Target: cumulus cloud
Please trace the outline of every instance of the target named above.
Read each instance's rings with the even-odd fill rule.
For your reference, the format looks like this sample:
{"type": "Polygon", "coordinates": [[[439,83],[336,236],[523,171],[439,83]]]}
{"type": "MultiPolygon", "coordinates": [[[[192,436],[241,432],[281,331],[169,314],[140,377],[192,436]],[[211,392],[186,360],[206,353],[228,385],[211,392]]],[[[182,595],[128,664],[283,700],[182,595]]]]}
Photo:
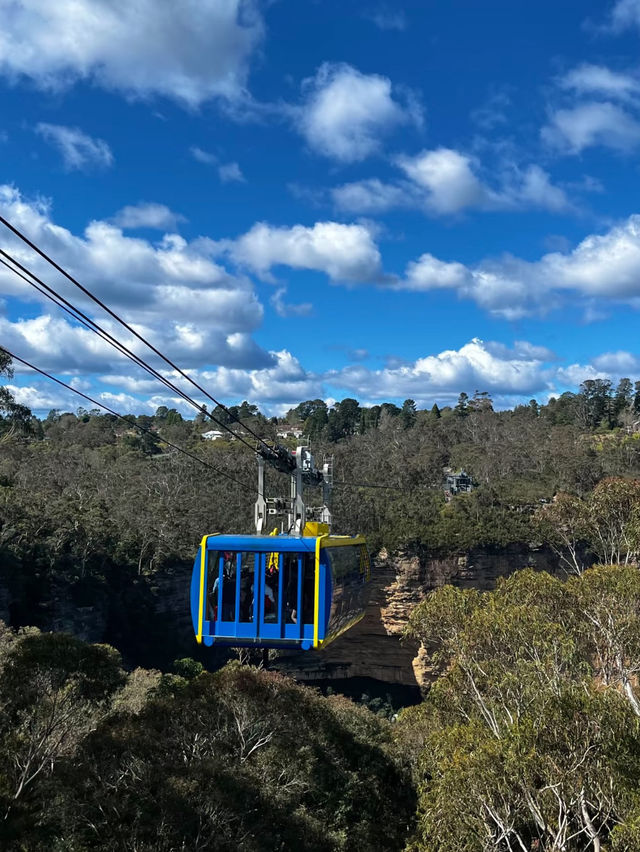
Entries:
{"type": "Polygon", "coordinates": [[[413,398],[420,404],[429,406],[434,402],[453,403],[462,390],[470,394],[476,390],[489,391],[499,407],[510,407],[532,397],[543,399],[568,389],[575,390],[584,380],[598,378],[616,378],[636,374],[640,367],[640,359],[627,352],[608,353],[593,359],[592,363],[561,365],[556,355],[547,348],[525,341],[516,341],[511,348],[504,344],[475,338],[459,348],[425,356],[410,363],[400,362],[375,371],[362,365],[353,365],[324,374],[325,381],[362,399],[381,400],[413,398]]]}
{"type": "MultiPolygon", "coordinates": [[[[575,389],[584,379],[634,375],[640,367],[639,359],[627,352],[605,353],[587,364],[560,364],[555,354],[547,348],[527,341],[517,341],[511,345],[474,338],[459,348],[426,355],[413,362],[391,359],[385,368],[376,370],[357,363],[321,374],[310,372],[287,350],[272,352],[270,363],[246,368],[230,366],[190,370],[191,376],[217,397],[230,402],[249,399],[267,413],[282,413],[292,405],[309,398],[333,399],[327,389],[335,396],[354,395],[362,401],[398,400],[410,397],[422,404],[453,403],[461,391],[488,390],[500,406],[510,406],[534,396],[542,400],[565,389],[575,389]]],[[[119,370],[119,363],[107,374],[99,377],[103,387],[89,392],[91,396],[121,412],[153,412],[160,404],[175,407],[192,417],[195,410],[171,392],[161,392],[156,382],[145,376],[119,370]]],[[[30,378],[28,371],[18,370],[11,389],[18,400],[35,410],[45,411],[52,407],[74,410],[82,401],[67,392],[30,378]]],[[[69,346],[63,333],[62,345],[50,356],[54,364],[77,352],[78,338],[69,346]]],[[[40,357],[46,356],[47,337],[43,342],[34,331],[32,341],[40,357]]],[[[348,353],[350,360],[359,361],[369,356],[364,349],[348,353]]],[[[207,401],[192,393],[198,403],[207,401]]],[[[4,341],[6,329],[0,328],[4,341]]],[[[174,380],[176,375],[165,373],[174,380]]]]}
{"type": "MultiPolygon", "coordinates": [[[[1,186],[0,203],[7,218],[80,281],[167,354],[190,367],[217,363],[237,367],[263,366],[272,363],[272,357],[255,343],[250,334],[262,323],[263,309],[248,278],[231,274],[213,260],[209,240],[200,239],[188,242],[176,234],[165,234],[158,242],[125,235],[114,223],[92,221],[80,236],[53,222],[49,206],[44,201],[26,201],[14,187],[1,186]]],[[[37,318],[12,322],[3,317],[1,340],[14,343],[16,354],[30,353],[39,366],[88,372],[103,370],[118,357],[112,349],[106,350],[98,337],[45,312],[37,318]]],[[[97,309],[80,292],[55,273],[17,240],[7,238],[8,251],[92,316],[97,309]]],[[[40,301],[42,297],[6,269],[0,273],[0,293],[27,301],[40,301]]],[[[109,331],[127,343],[127,334],[104,315],[96,318],[109,331]]],[[[131,341],[133,350],[141,352],[138,342],[131,341]]],[[[41,303],[50,311],[50,302],[41,303]]]]}
{"type": "Polygon", "coordinates": [[[11,79],[28,78],[42,88],[61,89],[81,79],[135,97],[164,95],[192,108],[213,96],[233,100],[241,97],[248,77],[250,58],[262,39],[264,28],[256,0],[188,0],[178,3],[159,3],[154,0],[0,0],[3,24],[0,34],[0,72],[11,79]]]}
{"type": "MultiPolygon", "coordinates": [[[[555,81],[557,87],[550,104],[547,123],[541,130],[541,138],[546,144],[560,153],[576,155],[591,147],[606,147],[621,152],[628,152],[637,148],[640,143],[640,73],[637,68],[625,71],[615,70],[603,65],[583,63],[566,72],[555,81]]],[[[640,9],[640,0],[634,0],[635,6],[640,9]]]]}
{"type": "MultiPolygon", "coordinates": [[[[195,409],[180,397],[169,394],[159,394],[153,392],[159,385],[142,390],[144,397],[120,391],[116,393],[99,389],[81,388],[92,401],[87,400],[74,393],[46,380],[32,380],[30,376],[24,376],[28,384],[13,384],[8,386],[16,401],[29,407],[32,411],[40,416],[44,416],[52,409],[57,409],[63,412],[76,412],[79,407],[90,408],[95,405],[102,411],[109,409],[121,415],[132,413],[153,414],[160,405],[175,408],[188,417],[194,417],[195,409]]],[[[72,379],[68,384],[75,387],[78,380],[72,379]]]]}
{"type": "Polygon", "coordinates": [[[214,395],[219,395],[226,399],[248,399],[266,409],[275,403],[297,403],[305,399],[322,397],[323,389],[321,377],[306,370],[294,356],[286,350],[272,353],[275,361],[273,366],[262,369],[243,371],[222,367],[214,371],[203,371],[200,375],[210,389],[214,389],[214,395]]]}
{"type": "MultiPolygon", "coordinates": [[[[125,368],[142,377],[147,374],[131,366],[131,362],[97,335],[58,316],[43,314],[37,317],[12,321],[0,317],[0,333],[3,344],[7,349],[46,370],[68,374],[89,375],[110,370],[119,373],[125,368]]],[[[173,324],[168,322],[161,327],[137,324],[135,329],[160,350],[166,352],[183,367],[191,369],[207,364],[221,364],[239,368],[264,367],[273,363],[273,356],[258,347],[249,334],[185,324],[173,324]]],[[[100,319],[98,324],[131,350],[159,369],[165,366],[143,344],[115,323],[100,319]]],[[[184,381],[176,374],[171,380],[179,385],[184,381]]],[[[158,391],[157,381],[151,380],[154,386],[153,390],[158,391]]]]}
{"type": "MultiPolygon", "coordinates": [[[[253,330],[261,322],[262,312],[248,279],[231,275],[211,258],[211,248],[205,239],[188,242],[177,234],[167,234],[156,242],[125,235],[120,227],[105,221],[91,221],[80,237],[52,221],[49,207],[44,201],[26,201],[16,188],[0,185],[0,202],[8,219],[79,279],[116,308],[122,308],[135,320],[145,321],[151,318],[169,317],[174,321],[206,320],[217,326],[246,331],[253,330]]],[[[19,258],[51,280],[50,267],[45,267],[20,243],[13,241],[12,250],[19,258]]],[[[5,270],[0,276],[0,293],[25,296],[24,286],[5,270]]],[[[74,299],[82,298],[75,290],[74,299]]]]}
{"type": "Polygon", "coordinates": [[[295,113],[297,125],[310,148],[318,153],[345,163],[360,161],[380,150],[382,139],[401,124],[421,124],[422,116],[416,104],[409,99],[395,96],[389,78],[374,74],[366,75],[349,65],[325,63],[318,70],[316,76],[304,82],[305,104],[295,113]]]}
{"type": "Polygon", "coordinates": [[[437,213],[453,213],[468,207],[479,205],[484,200],[485,190],[473,171],[470,158],[452,149],[441,148],[431,151],[424,151],[416,157],[402,157],[397,161],[400,167],[414,183],[426,191],[426,204],[437,213]]]}
{"type": "Polygon", "coordinates": [[[564,190],[553,184],[548,173],[536,164],[530,166],[520,173],[514,181],[503,189],[502,194],[498,193],[494,202],[499,206],[502,200],[506,208],[510,202],[516,207],[530,207],[558,212],[569,210],[571,205],[564,190]]]}
{"type": "Polygon", "coordinates": [[[111,166],[114,160],[110,147],[104,140],[93,138],[77,128],[40,122],[36,127],[37,133],[58,150],[62,157],[65,168],[69,170],[85,170],[93,167],[104,168],[111,166]]]}
{"type": "Polygon", "coordinates": [[[398,282],[397,286],[403,289],[418,291],[425,291],[437,289],[450,289],[459,290],[472,283],[472,273],[462,264],[458,262],[445,262],[438,259],[429,253],[425,253],[417,261],[413,261],[408,264],[405,277],[402,282],[398,282]]]}
{"type": "Polygon", "coordinates": [[[127,205],[115,214],[113,218],[113,224],[122,229],[130,229],[147,228],[165,230],[176,228],[178,223],[186,221],[185,217],[170,210],[166,205],[149,202],[142,202],[136,205],[127,205]]]}
{"type": "Polygon", "coordinates": [[[546,350],[538,351],[521,346],[512,350],[498,344],[491,344],[475,338],[457,350],[448,350],[421,358],[412,363],[376,370],[369,369],[362,365],[351,365],[325,375],[325,380],[338,388],[343,388],[361,397],[374,400],[409,397],[421,402],[452,397],[465,389],[472,392],[476,389],[486,390],[492,393],[510,395],[532,395],[553,388],[553,376],[545,362],[546,350]]]}
{"type": "Polygon", "coordinates": [[[495,187],[479,178],[480,164],[473,158],[453,149],[440,148],[433,150],[425,150],[414,156],[401,156],[396,159],[396,164],[406,175],[407,180],[385,183],[376,178],[367,179],[342,185],[331,190],[332,198],[337,207],[347,212],[376,213],[399,207],[410,207],[422,209],[431,215],[455,215],[467,209],[493,210],[538,208],[558,212],[572,209],[564,190],[553,184],[549,175],[540,166],[532,164],[523,169],[511,164],[505,165],[495,187]]]}
{"type": "Polygon", "coordinates": [[[381,262],[380,253],[369,229],[361,224],[343,224],[329,221],[316,223],[312,226],[275,227],[265,223],[258,223],[248,232],[233,242],[226,244],[226,249],[236,262],[266,277],[274,266],[285,265],[295,269],[314,270],[324,272],[335,282],[361,282],[377,280],[381,278],[381,262]]]}
{"type": "Polygon", "coordinates": [[[635,148],[640,142],[640,123],[634,116],[618,105],[610,102],[591,101],[566,109],[557,109],[550,113],[549,122],[541,131],[543,140],[555,148],[571,154],[578,154],[588,147],[602,146],[625,152],[635,148]]]}
{"type": "Polygon", "coordinates": [[[408,265],[404,278],[391,285],[399,289],[427,291],[444,288],[454,290],[462,297],[472,299],[492,314],[508,319],[517,319],[526,315],[542,314],[558,306],[565,297],[577,298],[591,304],[595,301],[615,301],[640,307],[640,216],[635,215],[603,234],[588,236],[570,252],[550,252],[533,263],[511,256],[483,261],[473,267],[454,262],[444,262],[427,253],[408,265]]]}
{"type": "Polygon", "coordinates": [[[63,411],[75,412],[79,406],[88,404],[77,395],[72,392],[51,383],[39,382],[35,384],[25,385],[8,384],[7,388],[18,404],[27,406],[33,412],[42,414],[54,408],[63,411]]]}
{"type": "Polygon", "coordinates": [[[615,352],[604,353],[598,356],[593,359],[593,364],[596,369],[612,375],[638,375],[640,372],[640,358],[625,351],[619,350],[615,352]]]}

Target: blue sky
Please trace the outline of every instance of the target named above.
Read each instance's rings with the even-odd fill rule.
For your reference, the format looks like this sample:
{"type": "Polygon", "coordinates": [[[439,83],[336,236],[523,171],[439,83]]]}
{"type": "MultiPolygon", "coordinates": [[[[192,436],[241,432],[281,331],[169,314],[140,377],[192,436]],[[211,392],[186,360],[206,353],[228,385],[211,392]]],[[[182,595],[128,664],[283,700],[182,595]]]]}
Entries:
{"type": "MultiPolygon", "coordinates": [[[[412,397],[422,406],[452,403],[461,391],[488,390],[502,408],[533,397],[542,400],[596,376],[640,378],[635,330],[640,302],[640,62],[640,0],[529,2],[510,0],[384,3],[373,0],[56,0],[0,0],[0,211],[228,405],[246,398],[273,415],[304,399],[355,396],[364,404],[412,397]]],[[[0,344],[121,410],[145,412],[176,401],[6,271],[0,274],[0,344]]],[[[17,371],[11,386],[18,399],[38,411],[77,407],[79,401],[25,371],[17,371]]],[[[78,296],[3,231],[0,243],[72,299],[78,296]]]]}

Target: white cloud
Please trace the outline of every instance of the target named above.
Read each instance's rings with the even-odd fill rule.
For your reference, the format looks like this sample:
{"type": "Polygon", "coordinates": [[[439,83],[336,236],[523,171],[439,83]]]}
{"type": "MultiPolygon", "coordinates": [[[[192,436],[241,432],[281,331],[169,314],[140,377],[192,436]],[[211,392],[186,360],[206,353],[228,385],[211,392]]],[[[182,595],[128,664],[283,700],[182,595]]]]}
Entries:
{"type": "Polygon", "coordinates": [[[405,98],[405,103],[393,97],[391,81],[385,77],[373,74],[365,75],[349,65],[324,63],[313,78],[305,81],[306,103],[297,111],[297,124],[309,146],[316,152],[345,163],[359,161],[379,151],[383,138],[399,125],[413,123],[419,125],[423,117],[416,104],[405,98]]]}
{"type": "Polygon", "coordinates": [[[541,133],[543,140],[553,147],[571,154],[578,154],[588,147],[602,146],[621,151],[628,151],[640,144],[640,123],[630,114],[618,105],[608,102],[591,101],[566,109],[558,109],[551,112],[549,124],[542,129],[541,133]]]}
{"type": "Polygon", "coordinates": [[[185,217],[172,211],[166,205],[150,202],[142,202],[136,205],[127,205],[115,214],[113,218],[113,224],[122,229],[128,229],[149,228],[163,230],[175,228],[178,223],[186,221],[185,217]]]}
{"type": "Polygon", "coordinates": [[[212,388],[214,395],[229,399],[248,399],[261,407],[267,408],[275,403],[285,403],[296,404],[305,399],[322,397],[323,393],[322,382],[320,377],[305,370],[297,359],[286,350],[271,353],[275,360],[275,365],[264,369],[241,371],[222,367],[215,371],[203,371],[200,375],[208,388],[212,388]]]}
{"type": "MultiPolygon", "coordinates": [[[[23,319],[12,322],[0,317],[0,338],[6,348],[43,369],[59,373],[84,375],[112,371],[119,373],[124,369],[130,369],[134,376],[143,377],[147,374],[132,364],[97,335],[58,316],[43,314],[33,319],[23,319]]],[[[157,327],[137,324],[136,329],[161,351],[165,352],[184,368],[192,369],[207,364],[221,364],[237,368],[263,367],[272,364],[272,356],[260,349],[247,333],[229,332],[219,328],[204,328],[194,325],[167,323],[157,327]]],[[[144,345],[115,323],[100,319],[99,324],[131,350],[159,369],[165,366],[144,345]]],[[[169,377],[180,386],[185,382],[177,374],[169,377]]],[[[153,390],[159,390],[157,380],[150,380],[153,390]]]]}
{"type": "Polygon", "coordinates": [[[633,27],[640,28],[640,0],[617,0],[611,12],[610,20],[610,24],[613,29],[619,31],[633,27]]]}
{"type": "Polygon", "coordinates": [[[568,72],[560,79],[559,84],[562,88],[574,91],[581,95],[596,95],[624,100],[629,100],[640,94],[640,80],[637,76],[613,71],[607,67],[585,63],[568,72]]]}
{"type": "MultiPolygon", "coordinates": [[[[47,203],[26,201],[15,188],[0,185],[0,203],[7,218],[80,281],[172,357],[190,365],[225,364],[232,366],[264,365],[271,362],[270,356],[256,345],[250,335],[262,323],[263,309],[250,282],[245,276],[234,276],[213,260],[211,242],[203,238],[189,242],[175,234],[164,235],[158,242],[126,236],[120,228],[103,221],[91,222],[80,237],[52,221],[47,203]]],[[[37,363],[88,371],[104,368],[106,351],[98,338],[91,334],[84,343],[89,332],[63,323],[44,314],[38,318],[6,324],[1,339],[11,336],[17,343],[31,346],[37,363]]],[[[14,238],[7,238],[6,248],[47,282],[91,315],[95,315],[96,307],[14,238]]],[[[50,304],[5,268],[0,272],[0,294],[15,296],[24,302],[36,301],[51,309],[50,304]]],[[[106,316],[101,316],[99,322],[122,340],[123,330],[112,325],[106,316]]],[[[17,355],[27,350],[17,347],[17,355]]],[[[115,357],[110,349],[108,358],[115,357]]]]}
{"type": "Polygon", "coordinates": [[[410,363],[398,363],[379,370],[372,370],[362,365],[353,365],[327,373],[323,378],[334,387],[372,401],[413,398],[420,404],[431,405],[434,400],[452,405],[461,391],[471,394],[477,390],[490,392],[499,407],[510,407],[532,397],[546,399],[567,389],[576,389],[585,379],[604,378],[616,379],[622,376],[635,375],[640,368],[640,359],[627,352],[608,353],[593,359],[589,364],[560,365],[556,355],[547,348],[525,341],[516,341],[511,348],[502,343],[485,341],[475,338],[458,348],[426,356],[410,363]]]}
{"type": "Polygon", "coordinates": [[[537,165],[530,165],[524,172],[520,173],[514,181],[495,196],[495,203],[499,206],[503,203],[506,208],[511,201],[514,207],[519,207],[544,209],[556,212],[567,211],[571,206],[564,190],[552,183],[549,174],[537,165]]]}
{"type": "Polygon", "coordinates": [[[456,262],[444,262],[425,252],[417,261],[413,261],[408,264],[405,279],[397,285],[402,289],[421,291],[426,291],[436,289],[453,289],[457,290],[469,285],[472,280],[472,274],[463,264],[456,262]]]}
{"type": "Polygon", "coordinates": [[[612,375],[636,375],[640,374],[640,360],[637,356],[625,351],[620,350],[615,352],[604,353],[593,359],[593,364],[596,369],[612,375]]]}
{"type": "Polygon", "coordinates": [[[436,213],[446,214],[457,212],[468,207],[478,206],[485,200],[485,190],[473,171],[471,159],[452,149],[441,148],[431,151],[424,151],[415,157],[402,157],[398,159],[398,165],[415,184],[426,191],[426,205],[436,213]]]}
{"type": "Polygon", "coordinates": [[[83,170],[93,167],[102,168],[111,166],[114,160],[111,150],[107,143],[101,139],[92,138],[79,129],[70,127],[45,123],[39,123],[36,127],[36,131],[48,142],[58,149],[62,156],[65,167],[69,170],[83,170]]]}
{"type": "Polygon", "coordinates": [[[485,344],[489,351],[504,357],[512,354],[516,357],[520,358],[531,359],[542,362],[553,362],[557,360],[557,355],[547,347],[534,344],[528,341],[514,341],[512,351],[502,344],[489,342],[485,344]]]}
{"type": "Polygon", "coordinates": [[[454,215],[470,208],[485,210],[523,209],[536,208],[559,212],[570,210],[571,206],[564,190],[553,184],[549,175],[540,166],[533,164],[523,169],[511,164],[506,164],[499,175],[497,186],[493,187],[481,180],[476,173],[481,167],[474,159],[453,149],[442,148],[430,151],[426,150],[415,156],[403,156],[396,159],[396,164],[406,175],[409,180],[391,183],[385,183],[376,178],[362,180],[337,187],[331,191],[334,202],[339,209],[350,212],[376,213],[397,207],[410,207],[422,209],[431,215],[454,215]]]}
{"type": "Polygon", "coordinates": [[[159,3],[153,0],[0,0],[3,25],[0,34],[0,72],[12,79],[29,78],[42,88],[61,89],[81,79],[136,97],[164,95],[192,107],[214,97],[233,99],[241,97],[248,77],[250,57],[262,39],[264,26],[255,0],[185,0],[179,3],[159,3]]]}
{"type": "Polygon", "coordinates": [[[410,364],[377,370],[371,370],[361,365],[350,365],[341,370],[329,372],[324,377],[330,384],[354,393],[360,397],[374,400],[409,397],[421,402],[433,401],[433,398],[453,397],[463,390],[472,393],[476,389],[507,395],[531,395],[553,388],[553,376],[545,362],[546,350],[537,353],[535,346],[527,351],[526,345],[512,350],[498,344],[488,344],[476,338],[456,350],[450,350],[421,358],[410,364]]]}
{"type": "Polygon", "coordinates": [[[376,178],[372,178],[356,182],[348,183],[332,189],[331,194],[334,202],[339,209],[349,212],[372,213],[380,213],[393,208],[405,206],[413,206],[416,201],[410,187],[406,187],[394,184],[385,183],[376,178]]]}
{"type": "Polygon", "coordinates": [[[526,315],[542,314],[558,306],[564,297],[576,298],[592,306],[594,300],[601,302],[616,301],[640,307],[640,216],[635,215],[603,234],[588,236],[569,253],[550,252],[533,263],[510,256],[484,261],[472,267],[453,262],[444,262],[427,253],[408,265],[404,279],[396,281],[392,286],[398,289],[427,291],[440,288],[454,289],[462,297],[472,299],[492,314],[508,319],[517,319],[526,315]]]}
{"type": "Polygon", "coordinates": [[[556,375],[557,380],[561,387],[573,389],[577,389],[585,380],[602,379],[609,378],[608,374],[597,369],[592,365],[572,364],[557,370],[556,375]]]}
{"type": "Polygon", "coordinates": [[[378,280],[381,275],[381,260],[379,251],[368,228],[360,224],[343,224],[329,221],[316,223],[312,226],[275,227],[264,223],[258,223],[248,232],[233,242],[225,246],[235,260],[265,277],[274,266],[285,265],[295,269],[315,270],[325,272],[333,281],[358,282],[378,280]]]}
{"type": "Polygon", "coordinates": [[[197,161],[209,165],[213,165],[217,163],[218,159],[216,155],[206,151],[196,146],[192,146],[190,149],[191,156],[197,161]]]}
{"type": "Polygon", "coordinates": [[[223,183],[230,182],[245,182],[245,178],[237,162],[231,162],[229,163],[220,165],[218,169],[219,178],[223,183]]]}
{"type": "Polygon", "coordinates": [[[34,385],[22,385],[8,384],[7,388],[19,404],[25,405],[33,412],[47,412],[54,408],[63,411],[70,411],[75,412],[79,406],[86,406],[88,403],[72,392],[51,383],[39,382],[34,385]]]}

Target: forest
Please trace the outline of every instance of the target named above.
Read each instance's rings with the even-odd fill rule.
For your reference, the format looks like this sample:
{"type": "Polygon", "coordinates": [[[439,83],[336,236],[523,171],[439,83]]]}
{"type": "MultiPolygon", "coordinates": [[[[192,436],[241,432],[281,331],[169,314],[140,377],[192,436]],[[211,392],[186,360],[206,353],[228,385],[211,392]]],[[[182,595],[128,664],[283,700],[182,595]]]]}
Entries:
{"type": "MultiPolygon", "coordinates": [[[[557,556],[556,574],[520,570],[485,592],[445,585],[429,594],[410,616],[405,635],[420,642],[432,660],[432,683],[420,704],[393,713],[306,688],[275,672],[230,662],[208,671],[192,649],[159,644],[150,623],[148,592],[190,564],[202,532],[251,532],[256,459],[233,435],[212,442],[201,436],[215,425],[204,411],[191,421],[163,406],[152,415],[114,415],[84,408],[37,417],[0,388],[0,614],[0,828],[0,847],[12,850],[404,850],[408,852],[631,851],[640,848],[640,573],[640,382],[597,379],[549,401],[496,412],[486,392],[461,393],[456,406],[418,410],[413,400],[365,408],[348,398],[329,409],[320,399],[302,402],[276,421],[247,403],[211,414],[241,433],[243,423],[267,439],[300,424],[318,457],[333,455],[335,470],[333,509],[336,532],[365,533],[373,553],[383,550],[424,555],[463,553],[479,545],[495,552],[515,543],[549,546],[557,556]],[[99,643],[51,629],[54,601],[94,617],[107,606],[99,643]],[[471,493],[446,494],[445,473],[464,469],[474,481],[471,493]]],[[[288,482],[272,471],[267,482],[271,494],[284,493],[288,482]]],[[[4,356],[0,368],[10,376],[11,362],[4,356]]]]}

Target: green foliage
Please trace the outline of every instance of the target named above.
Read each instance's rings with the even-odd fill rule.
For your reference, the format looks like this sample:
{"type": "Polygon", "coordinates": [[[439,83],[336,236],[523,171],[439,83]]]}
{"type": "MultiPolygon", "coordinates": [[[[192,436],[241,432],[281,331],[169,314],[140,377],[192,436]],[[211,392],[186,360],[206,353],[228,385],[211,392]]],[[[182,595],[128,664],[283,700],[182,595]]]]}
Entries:
{"type": "MultiPolygon", "coordinates": [[[[65,747],[47,750],[51,759],[15,801],[9,803],[12,777],[5,748],[15,748],[15,742],[0,740],[0,780],[6,779],[0,802],[9,812],[2,826],[4,848],[39,850],[62,849],[139,849],[143,850],[210,849],[267,852],[277,849],[296,849],[312,851],[402,849],[415,810],[415,797],[403,759],[396,755],[392,727],[385,719],[340,697],[325,698],[276,674],[232,664],[215,674],[201,673],[177,689],[150,689],[151,680],[134,671],[137,699],[116,697],[110,705],[102,704],[91,711],[78,692],[68,692],[61,702],[67,712],[56,720],[56,730],[65,729],[65,747]],[[74,719],[76,734],[71,738],[63,719],[74,719]],[[77,724],[82,712],[91,718],[90,724],[77,724]]],[[[24,706],[31,722],[23,736],[34,730],[34,721],[51,712],[47,701],[34,694],[24,706]]],[[[12,697],[18,692],[16,683],[2,693],[12,697]]],[[[58,654],[48,651],[57,666],[58,654]]],[[[25,640],[13,638],[19,648],[25,640]]]]}
{"type": "Polygon", "coordinates": [[[0,633],[2,647],[0,657],[0,841],[3,848],[30,848],[24,838],[36,828],[35,838],[42,839],[38,831],[39,797],[61,762],[74,755],[82,741],[104,716],[114,695],[125,681],[119,654],[108,646],[88,645],[65,634],[41,634],[32,630],[8,637],[3,627],[0,633]]]}
{"type": "Polygon", "coordinates": [[[572,570],[578,573],[585,567],[580,552],[587,547],[599,561],[607,564],[628,563],[636,559],[640,550],[640,480],[623,479],[618,477],[610,477],[600,481],[589,495],[583,498],[567,494],[557,495],[552,505],[541,507],[536,516],[537,527],[544,541],[549,542],[557,551],[562,561],[572,570]]]}
{"type": "Polygon", "coordinates": [[[3,375],[9,378],[13,377],[13,370],[11,365],[12,363],[11,358],[7,352],[0,347],[0,375],[3,375]]]}
{"type": "Polygon", "coordinates": [[[417,417],[417,410],[415,401],[411,399],[406,399],[403,404],[401,411],[401,415],[402,423],[405,429],[409,429],[415,424],[417,417]]]}
{"type": "Polygon", "coordinates": [[[187,657],[175,660],[173,664],[174,672],[179,676],[187,680],[192,680],[204,671],[204,666],[200,662],[187,657]]]}
{"type": "Polygon", "coordinates": [[[124,683],[124,674],[121,668],[121,659],[117,651],[108,645],[90,645],[64,633],[41,634],[34,633],[22,637],[13,650],[5,664],[0,680],[2,690],[14,695],[19,703],[17,707],[36,701],[38,697],[39,681],[45,673],[54,690],[62,690],[69,681],[73,679],[79,697],[96,702],[108,698],[124,683]]]}
{"type": "Polygon", "coordinates": [[[640,709],[636,694],[635,672],[640,669],[640,573],[629,566],[605,566],[589,570],[567,583],[529,570],[516,573],[488,594],[445,587],[436,591],[413,612],[407,631],[430,651],[440,674],[423,705],[402,712],[397,730],[401,741],[419,753],[414,765],[420,792],[417,830],[408,848],[415,850],[439,850],[443,852],[527,849],[576,851],[591,848],[636,848],[630,844],[637,833],[639,800],[636,792],[640,773],[640,709]]]}

